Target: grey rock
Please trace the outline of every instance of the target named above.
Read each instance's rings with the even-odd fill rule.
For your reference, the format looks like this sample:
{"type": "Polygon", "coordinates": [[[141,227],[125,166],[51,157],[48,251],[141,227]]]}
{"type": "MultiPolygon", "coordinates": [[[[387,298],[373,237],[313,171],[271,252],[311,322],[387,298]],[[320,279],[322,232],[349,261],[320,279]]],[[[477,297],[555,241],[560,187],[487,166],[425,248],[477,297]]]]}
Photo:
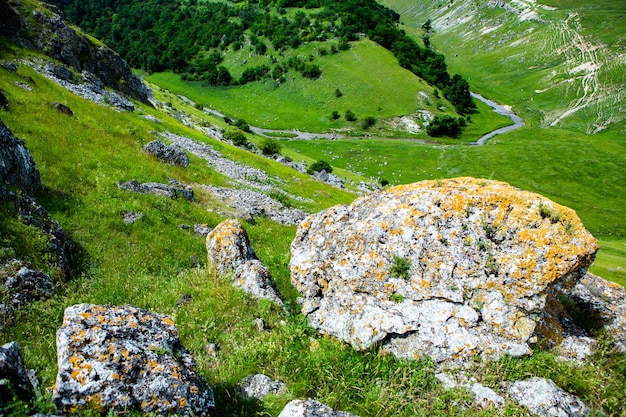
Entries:
{"type": "Polygon", "coordinates": [[[483,385],[479,383],[475,383],[470,385],[469,389],[472,394],[474,402],[481,408],[485,408],[493,406],[496,407],[502,407],[505,405],[505,401],[503,397],[498,394],[490,388],[483,385]]]}
{"type": "Polygon", "coordinates": [[[286,389],[286,385],[281,382],[272,380],[268,376],[260,374],[246,376],[238,383],[235,389],[238,394],[245,399],[250,399],[263,400],[263,398],[269,395],[281,395],[286,389]]]}
{"type": "Polygon", "coordinates": [[[152,313],[132,306],[117,307],[83,304],[66,308],[62,326],[57,333],[58,372],[53,393],[53,400],[62,413],[91,403],[105,410],[123,411],[134,410],[159,416],[175,414],[181,416],[207,416],[215,407],[212,391],[195,371],[195,362],[191,354],[181,343],[173,321],[166,316],[152,313]]]}
{"type": "Polygon", "coordinates": [[[28,194],[35,195],[41,190],[41,181],[39,172],[31,155],[23,141],[15,137],[8,127],[0,120],[0,177],[2,184],[16,186],[28,194]]]}
{"type": "Polygon", "coordinates": [[[569,335],[565,337],[555,350],[557,352],[559,359],[581,363],[582,364],[586,358],[592,354],[597,344],[596,340],[590,337],[584,336],[569,335]]]}
{"type": "Polygon", "coordinates": [[[311,399],[306,400],[296,400],[289,402],[281,412],[278,417],[357,417],[356,415],[341,411],[336,411],[318,401],[311,399]]]}
{"type": "Polygon", "coordinates": [[[23,82],[19,81],[14,81],[14,84],[19,87],[27,91],[31,92],[33,91],[33,87],[23,82]]]}
{"type": "Polygon", "coordinates": [[[385,191],[360,198],[348,206],[337,206],[303,220],[291,245],[291,281],[304,297],[302,309],[310,324],[321,332],[349,343],[357,349],[366,349],[377,343],[397,357],[412,359],[430,355],[436,362],[466,363],[476,356],[490,359],[505,354],[517,356],[530,354],[532,346],[539,340],[558,344],[563,334],[563,327],[553,320],[552,305],[561,305],[557,297],[568,292],[583,277],[597,250],[597,242],[586,230],[574,212],[539,195],[519,190],[500,182],[467,178],[459,178],[393,187],[385,191]]]}
{"type": "Polygon", "coordinates": [[[584,315],[590,318],[596,318],[600,320],[605,328],[611,335],[616,345],[622,352],[626,352],[626,289],[617,283],[611,282],[590,273],[588,273],[575,287],[571,294],[571,299],[584,315]]]}
{"type": "Polygon", "coordinates": [[[61,103],[57,102],[52,102],[53,105],[60,113],[73,117],[75,116],[72,110],[67,106],[61,103]]]}
{"type": "Polygon", "coordinates": [[[154,116],[150,115],[143,115],[142,117],[157,124],[162,124],[161,120],[160,120],[154,116]]]}
{"type": "Polygon", "coordinates": [[[11,342],[0,347],[0,374],[2,381],[0,384],[0,410],[3,410],[8,403],[13,400],[14,393],[20,401],[30,402],[35,396],[35,389],[28,375],[28,371],[25,367],[20,347],[17,342],[11,342]]]}
{"type": "Polygon", "coordinates": [[[585,404],[572,394],[568,393],[557,386],[553,381],[535,377],[527,380],[514,382],[508,391],[512,398],[527,408],[535,415],[549,417],[572,417],[585,416],[589,415],[589,410],[585,404]]]}
{"type": "Polygon", "coordinates": [[[189,159],[186,153],[177,144],[167,145],[159,140],[154,140],[145,145],[143,149],[148,153],[154,156],[160,160],[169,164],[179,166],[185,168],[189,165],[189,159]]]}
{"type": "Polygon", "coordinates": [[[170,185],[155,182],[139,183],[135,180],[131,180],[126,182],[117,182],[118,189],[137,193],[158,195],[173,199],[181,197],[191,201],[195,200],[194,199],[193,191],[190,186],[185,186],[174,181],[170,181],[170,185]]]}
{"type": "Polygon", "coordinates": [[[124,223],[128,225],[132,224],[141,219],[145,217],[145,213],[128,212],[124,212],[123,219],[124,223]]]}
{"type": "Polygon", "coordinates": [[[0,281],[4,280],[3,284],[8,296],[8,303],[14,308],[18,308],[39,299],[51,297],[55,291],[53,282],[49,275],[37,270],[33,269],[28,263],[13,259],[0,266],[0,281]]]}
{"type": "Polygon", "coordinates": [[[195,224],[194,227],[194,233],[197,235],[202,236],[206,236],[210,233],[212,229],[206,224],[195,224]]]}
{"type": "Polygon", "coordinates": [[[221,274],[232,274],[232,284],[242,289],[254,297],[267,299],[278,304],[282,304],[282,298],[276,288],[270,273],[266,266],[258,260],[245,231],[238,220],[226,220],[220,224],[207,235],[206,244],[209,263],[221,274]]]}
{"type": "Polygon", "coordinates": [[[2,61],[0,64],[1,67],[12,73],[17,73],[19,66],[17,63],[8,61],[2,61]]]}
{"type": "Polygon", "coordinates": [[[49,62],[46,66],[46,70],[53,74],[57,78],[66,81],[73,81],[74,75],[67,67],[63,65],[59,65],[52,62],[49,62]]]}

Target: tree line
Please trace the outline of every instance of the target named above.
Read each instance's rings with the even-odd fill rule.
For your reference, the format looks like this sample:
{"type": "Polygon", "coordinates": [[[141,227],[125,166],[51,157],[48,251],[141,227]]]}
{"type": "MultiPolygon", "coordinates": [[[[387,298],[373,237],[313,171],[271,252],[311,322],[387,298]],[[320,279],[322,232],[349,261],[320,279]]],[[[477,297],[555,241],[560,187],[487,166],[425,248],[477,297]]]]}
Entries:
{"type": "MultiPolygon", "coordinates": [[[[334,40],[330,52],[334,53],[347,48],[348,42],[356,40],[365,35],[392,52],[402,66],[441,90],[446,98],[463,114],[472,106],[468,83],[459,75],[452,76],[448,73],[444,56],[427,47],[422,47],[398,27],[399,14],[373,0],[250,0],[239,2],[215,2],[192,0],[50,0],[60,7],[71,21],[119,52],[131,66],[153,72],[168,70],[183,74],[188,79],[205,81],[211,85],[226,85],[253,82],[268,76],[278,80],[291,68],[301,72],[306,77],[314,79],[321,75],[321,69],[314,63],[272,61],[273,66],[247,67],[239,80],[235,80],[222,64],[225,51],[241,48],[247,41],[256,54],[265,55],[270,47],[278,52],[296,48],[304,42],[334,40]],[[288,14],[286,8],[308,9],[306,14],[303,10],[288,14]]],[[[328,53],[327,48],[321,47],[320,52],[328,53]]]]}

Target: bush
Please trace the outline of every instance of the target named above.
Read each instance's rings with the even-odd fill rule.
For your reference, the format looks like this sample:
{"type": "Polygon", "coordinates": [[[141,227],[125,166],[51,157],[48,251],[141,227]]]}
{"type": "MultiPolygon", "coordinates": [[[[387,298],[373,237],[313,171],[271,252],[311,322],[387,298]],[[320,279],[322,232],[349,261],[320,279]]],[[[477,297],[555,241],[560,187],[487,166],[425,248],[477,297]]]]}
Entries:
{"type": "Polygon", "coordinates": [[[464,118],[456,118],[449,115],[439,115],[435,116],[426,129],[429,136],[455,136],[459,134],[462,128],[467,125],[464,118]]]}
{"type": "Polygon", "coordinates": [[[347,110],[345,116],[346,120],[351,121],[356,121],[357,119],[355,115],[351,110],[347,110]]]}
{"type": "Polygon", "coordinates": [[[243,147],[247,147],[249,143],[248,142],[247,138],[245,136],[241,131],[237,130],[231,130],[224,132],[224,139],[225,139],[232,142],[234,146],[243,147]]]}
{"type": "Polygon", "coordinates": [[[275,155],[280,153],[281,149],[281,145],[278,140],[270,138],[263,138],[259,144],[259,148],[264,155],[275,155]]]}
{"type": "Polygon", "coordinates": [[[334,110],[331,115],[332,120],[336,120],[340,118],[341,117],[338,111],[334,110]]]}
{"type": "Polygon", "coordinates": [[[376,119],[373,117],[369,116],[361,120],[361,126],[363,129],[367,129],[372,126],[376,123],[376,119]]]}
{"type": "Polygon", "coordinates": [[[315,172],[319,172],[324,171],[328,173],[332,173],[332,168],[329,163],[323,160],[319,160],[312,164],[307,168],[307,173],[310,175],[314,174],[315,172]]]}

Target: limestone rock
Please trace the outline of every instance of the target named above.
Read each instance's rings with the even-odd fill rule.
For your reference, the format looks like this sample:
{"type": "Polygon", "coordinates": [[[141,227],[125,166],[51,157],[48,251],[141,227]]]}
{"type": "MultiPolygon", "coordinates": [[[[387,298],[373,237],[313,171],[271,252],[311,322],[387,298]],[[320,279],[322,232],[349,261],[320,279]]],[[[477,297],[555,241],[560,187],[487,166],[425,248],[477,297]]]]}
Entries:
{"type": "Polygon", "coordinates": [[[502,407],[505,405],[505,401],[503,397],[496,393],[494,390],[479,383],[474,383],[469,386],[469,389],[472,394],[474,402],[481,408],[485,408],[493,406],[496,407],[502,407]]]}
{"type": "Polygon", "coordinates": [[[2,182],[0,185],[12,185],[18,187],[28,194],[33,195],[37,194],[41,188],[40,174],[30,153],[25,146],[24,142],[14,136],[7,126],[0,120],[0,178],[2,182]]]}
{"type": "Polygon", "coordinates": [[[206,244],[209,263],[213,265],[220,274],[233,273],[232,283],[236,286],[255,297],[268,299],[278,304],[282,304],[282,300],[269,271],[265,265],[257,259],[256,255],[249,241],[247,234],[238,220],[226,220],[218,225],[207,235],[206,244]]]}
{"type": "Polygon", "coordinates": [[[192,188],[181,184],[176,181],[170,181],[170,184],[165,184],[153,182],[143,183],[139,183],[135,180],[131,180],[126,182],[117,182],[118,189],[145,194],[151,194],[158,195],[173,199],[181,197],[193,202],[194,197],[192,188]]]}
{"type": "Polygon", "coordinates": [[[210,233],[212,229],[206,224],[202,223],[204,224],[195,224],[194,227],[194,233],[197,235],[202,236],[206,236],[210,233]]]}
{"type": "Polygon", "coordinates": [[[57,333],[58,370],[53,399],[60,411],[67,413],[87,404],[94,404],[104,410],[124,411],[136,409],[144,413],[153,413],[158,416],[172,414],[183,416],[206,416],[215,407],[212,391],[195,372],[195,362],[189,351],[181,344],[173,321],[166,316],[152,313],[132,306],[115,307],[81,304],[66,308],[62,326],[57,333]]]}
{"type": "Polygon", "coordinates": [[[286,385],[278,381],[274,381],[266,375],[259,374],[255,375],[250,375],[241,380],[240,382],[236,387],[236,392],[245,399],[254,399],[261,400],[268,395],[280,395],[285,391],[286,385]]]}
{"type": "Polygon", "coordinates": [[[33,399],[35,395],[34,388],[28,376],[28,372],[25,367],[21,351],[18,342],[11,342],[0,347],[0,379],[6,380],[6,383],[0,383],[0,414],[8,402],[12,401],[14,393],[20,400],[27,402],[33,399]]]}
{"type": "Polygon", "coordinates": [[[53,105],[60,113],[73,117],[75,116],[75,115],[71,109],[67,106],[63,104],[58,102],[54,102],[53,105]]]}
{"type": "Polygon", "coordinates": [[[535,377],[530,379],[522,381],[516,381],[509,389],[509,394],[522,405],[526,407],[535,415],[549,417],[571,417],[586,416],[590,413],[586,405],[573,395],[568,393],[557,386],[553,381],[535,377]]]}
{"type": "Polygon", "coordinates": [[[303,312],[313,327],[363,350],[378,342],[397,357],[410,358],[429,355],[436,361],[465,361],[474,356],[496,357],[503,353],[517,356],[531,353],[531,345],[541,338],[557,345],[562,337],[560,324],[554,321],[549,306],[559,304],[558,295],[571,289],[585,273],[597,250],[597,242],[584,228],[574,211],[533,193],[518,190],[504,183],[470,178],[459,178],[440,181],[430,181],[391,188],[386,191],[359,198],[349,206],[336,206],[306,219],[300,224],[291,248],[291,281],[303,295],[303,312]]]}
{"type": "Polygon", "coordinates": [[[278,417],[358,417],[353,414],[341,411],[337,411],[315,400],[310,399],[306,400],[296,400],[289,402],[281,412],[278,417]]]}
{"type": "Polygon", "coordinates": [[[176,165],[184,168],[189,165],[189,159],[186,153],[177,144],[167,145],[159,140],[154,140],[145,145],[143,149],[148,153],[165,162],[172,165],[176,165]]]}
{"type": "Polygon", "coordinates": [[[617,283],[611,282],[590,273],[588,273],[576,286],[571,295],[572,300],[585,315],[599,318],[603,323],[605,328],[611,334],[616,345],[621,351],[626,352],[626,289],[617,283]]]}

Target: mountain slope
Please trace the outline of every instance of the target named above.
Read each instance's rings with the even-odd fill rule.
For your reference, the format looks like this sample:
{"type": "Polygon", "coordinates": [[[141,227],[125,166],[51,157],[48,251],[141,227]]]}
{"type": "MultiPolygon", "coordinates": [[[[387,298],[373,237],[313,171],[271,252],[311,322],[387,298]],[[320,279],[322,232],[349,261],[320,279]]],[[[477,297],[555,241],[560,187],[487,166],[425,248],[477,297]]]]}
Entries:
{"type": "Polygon", "coordinates": [[[626,4],[622,2],[604,1],[595,2],[575,1],[496,1],[472,2],[454,1],[442,6],[435,2],[396,0],[384,0],[380,2],[401,13],[403,22],[413,28],[419,27],[429,18],[436,32],[431,38],[432,44],[447,55],[450,68],[464,74],[479,91],[517,107],[526,118],[533,118],[540,126],[572,128],[591,134],[604,130],[611,126],[623,127],[626,116],[626,82],[625,25],[626,4]]]}

